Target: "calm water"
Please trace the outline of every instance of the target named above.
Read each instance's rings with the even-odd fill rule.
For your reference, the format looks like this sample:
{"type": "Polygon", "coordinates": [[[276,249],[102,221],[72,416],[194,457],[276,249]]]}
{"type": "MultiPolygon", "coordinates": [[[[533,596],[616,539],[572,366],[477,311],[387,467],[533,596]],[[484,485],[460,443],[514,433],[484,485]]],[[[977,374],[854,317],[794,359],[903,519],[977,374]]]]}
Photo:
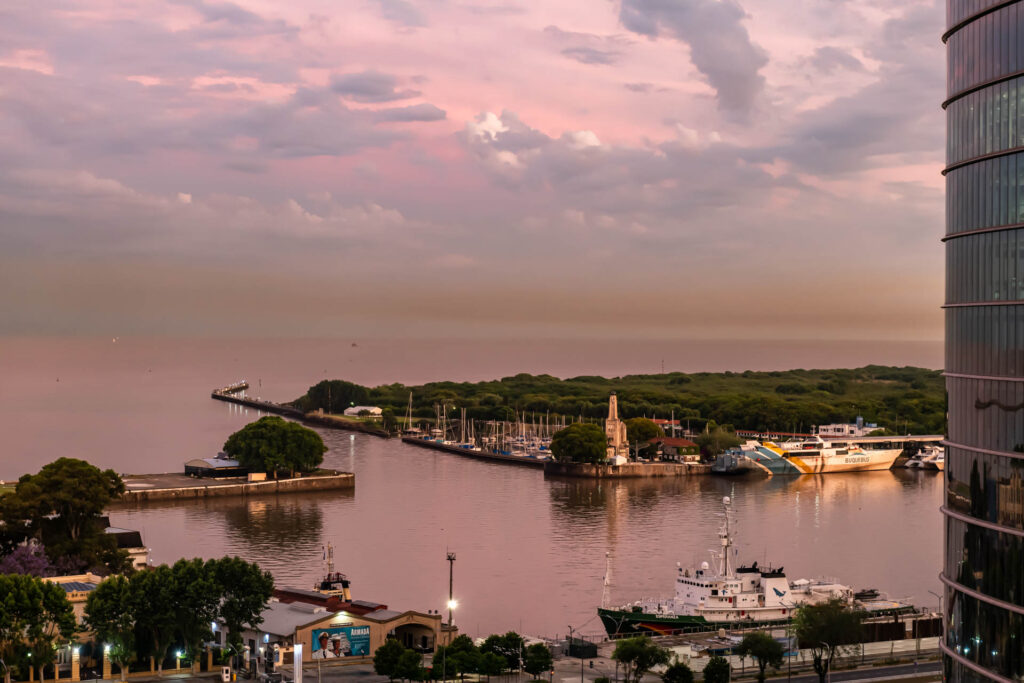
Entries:
{"type": "MultiPolygon", "coordinates": [[[[935,605],[941,554],[941,475],[912,472],[743,480],[698,477],[687,480],[598,483],[546,480],[539,471],[479,462],[359,435],[324,431],[329,450],[325,465],[357,473],[355,492],[164,505],[114,511],[114,524],[141,529],[157,563],[183,556],[237,554],[271,569],[280,584],[308,586],[322,573],[321,548],[328,541],[335,545],[338,564],[352,578],[355,595],[402,609],[441,609],[447,597],[446,548],[456,552],[457,623],[475,635],[513,628],[540,635],[564,634],[569,624],[591,633],[601,630],[593,612],[601,597],[606,551],[612,551],[613,603],[671,591],[675,563],[703,562],[714,545],[721,496],[733,495],[739,523],[740,559],[783,563],[790,577],[834,576],[858,588],[871,586],[924,605],[935,605]]],[[[289,399],[326,375],[372,384],[395,381],[413,383],[444,378],[474,380],[525,372],[615,375],[668,370],[779,369],[794,367],[847,367],[872,363],[940,366],[941,344],[639,342],[635,343],[504,342],[416,343],[383,342],[159,340],[0,340],[0,478],[12,478],[65,454],[125,472],[178,471],[183,460],[214,453],[229,433],[258,416],[207,398],[212,387],[246,377],[265,398],[289,399]]]]}

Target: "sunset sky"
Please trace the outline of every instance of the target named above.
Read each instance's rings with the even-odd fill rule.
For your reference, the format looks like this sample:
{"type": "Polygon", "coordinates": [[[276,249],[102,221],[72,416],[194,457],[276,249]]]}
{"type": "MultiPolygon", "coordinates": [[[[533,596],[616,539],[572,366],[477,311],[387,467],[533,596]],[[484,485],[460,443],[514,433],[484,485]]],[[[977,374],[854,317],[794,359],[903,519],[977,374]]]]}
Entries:
{"type": "Polygon", "coordinates": [[[426,335],[789,339],[936,339],[941,338],[944,96],[943,2],[861,0],[318,0],[211,2],[200,0],[12,1],[0,11],[0,334],[356,336],[426,335]]]}

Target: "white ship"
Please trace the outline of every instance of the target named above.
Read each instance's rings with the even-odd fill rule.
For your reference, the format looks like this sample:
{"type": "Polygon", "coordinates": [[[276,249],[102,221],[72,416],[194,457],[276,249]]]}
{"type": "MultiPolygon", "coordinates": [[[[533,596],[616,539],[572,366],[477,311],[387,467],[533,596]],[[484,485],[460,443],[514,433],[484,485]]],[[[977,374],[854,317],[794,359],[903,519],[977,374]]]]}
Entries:
{"type": "Polygon", "coordinates": [[[782,568],[761,567],[755,562],[748,566],[733,567],[733,523],[730,497],[724,497],[724,521],[719,534],[721,549],[711,553],[716,566],[713,570],[707,561],[692,570],[677,567],[674,596],[643,600],[615,608],[602,607],[598,611],[610,638],[641,633],[666,634],[696,630],[709,630],[719,626],[738,627],[785,622],[792,618],[794,610],[803,605],[820,603],[835,598],[876,615],[912,611],[912,607],[902,603],[880,599],[875,591],[856,594],[847,586],[833,581],[800,579],[789,582],[782,568]]]}

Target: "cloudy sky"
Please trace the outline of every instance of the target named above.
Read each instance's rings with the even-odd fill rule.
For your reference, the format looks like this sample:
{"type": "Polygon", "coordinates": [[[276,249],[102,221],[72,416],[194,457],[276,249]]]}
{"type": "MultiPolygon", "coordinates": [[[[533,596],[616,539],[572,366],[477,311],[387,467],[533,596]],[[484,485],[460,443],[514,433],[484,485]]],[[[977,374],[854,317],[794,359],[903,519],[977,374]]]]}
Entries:
{"type": "Polygon", "coordinates": [[[941,336],[943,183],[943,4],[937,0],[397,0],[81,0],[11,0],[0,12],[0,334],[217,334],[253,332],[290,336],[449,334],[693,338],[935,339],[941,336]]]}

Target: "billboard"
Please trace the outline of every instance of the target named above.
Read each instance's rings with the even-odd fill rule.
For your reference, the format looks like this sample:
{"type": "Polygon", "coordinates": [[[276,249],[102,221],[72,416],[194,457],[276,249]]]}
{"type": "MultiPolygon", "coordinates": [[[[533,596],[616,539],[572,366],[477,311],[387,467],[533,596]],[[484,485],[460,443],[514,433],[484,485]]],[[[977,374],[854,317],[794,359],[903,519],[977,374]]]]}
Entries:
{"type": "Polygon", "coordinates": [[[332,627],[312,630],[312,658],[321,659],[369,656],[370,642],[370,626],[346,626],[344,627],[332,627]]]}

